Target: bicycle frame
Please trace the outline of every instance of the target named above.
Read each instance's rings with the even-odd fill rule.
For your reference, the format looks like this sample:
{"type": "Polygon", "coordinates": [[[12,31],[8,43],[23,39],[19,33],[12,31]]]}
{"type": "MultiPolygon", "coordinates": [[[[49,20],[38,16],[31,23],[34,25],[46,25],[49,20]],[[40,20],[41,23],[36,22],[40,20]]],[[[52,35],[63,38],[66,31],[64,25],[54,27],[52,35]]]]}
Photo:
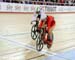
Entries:
{"type": "Polygon", "coordinates": [[[46,45],[47,37],[48,33],[46,31],[46,27],[41,29],[43,29],[43,32],[41,36],[43,37],[41,38],[44,42],[46,45]]]}

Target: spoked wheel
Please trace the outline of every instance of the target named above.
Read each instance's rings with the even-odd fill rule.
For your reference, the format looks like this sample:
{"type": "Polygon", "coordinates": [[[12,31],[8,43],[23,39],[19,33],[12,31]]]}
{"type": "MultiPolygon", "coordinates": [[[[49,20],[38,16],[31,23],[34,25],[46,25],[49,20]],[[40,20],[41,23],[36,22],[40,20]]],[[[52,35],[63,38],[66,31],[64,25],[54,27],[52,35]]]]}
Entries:
{"type": "Polygon", "coordinates": [[[53,32],[51,38],[52,36],[52,40],[50,45],[48,44],[47,43],[47,48],[51,48],[51,47],[53,43],[54,37],[53,32]]]}
{"type": "Polygon", "coordinates": [[[35,25],[33,25],[31,29],[31,36],[34,41],[37,37],[37,26],[35,25]]]}
{"type": "Polygon", "coordinates": [[[41,51],[43,48],[43,39],[42,41],[40,35],[37,39],[36,44],[36,49],[37,51],[41,51]]]}

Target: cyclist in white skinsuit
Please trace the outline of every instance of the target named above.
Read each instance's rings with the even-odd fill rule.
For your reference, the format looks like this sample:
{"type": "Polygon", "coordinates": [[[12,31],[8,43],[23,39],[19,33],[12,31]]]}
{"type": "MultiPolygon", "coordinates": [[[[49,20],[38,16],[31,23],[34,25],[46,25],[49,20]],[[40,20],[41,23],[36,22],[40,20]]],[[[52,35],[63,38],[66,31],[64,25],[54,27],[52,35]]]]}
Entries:
{"type": "Polygon", "coordinates": [[[43,9],[39,7],[38,7],[34,13],[32,19],[31,24],[36,21],[38,21],[38,22],[46,17],[46,15],[43,9]]]}

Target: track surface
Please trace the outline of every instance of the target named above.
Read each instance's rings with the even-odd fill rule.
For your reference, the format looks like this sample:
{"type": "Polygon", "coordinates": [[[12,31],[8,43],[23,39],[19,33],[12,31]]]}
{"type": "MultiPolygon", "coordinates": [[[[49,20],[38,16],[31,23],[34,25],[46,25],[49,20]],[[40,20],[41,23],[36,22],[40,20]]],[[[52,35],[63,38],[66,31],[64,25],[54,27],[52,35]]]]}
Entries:
{"type": "MultiPolygon", "coordinates": [[[[31,39],[30,32],[31,27],[32,25],[30,23],[32,16],[32,14],[16,14],[10,13],[12,14],[8,13],[0,13],[0,60],[43,60],[49,56],[54,56],[59,57],[58,54],[66,52],[72,49],[74,50],[75,48],[75,14],[72,13],[68,14],[50,14],[53,15],[55,18],[56,22],[56,26],[53,32],[54,32],[54,40],[52,48],[48,50],[45,45],[44,49],[40,52],[36,51],[35,46],[35,41],[31,39]]],[[[63,60],[68,60],[63,58],[65,57],[62,57],[63,60]]]]}

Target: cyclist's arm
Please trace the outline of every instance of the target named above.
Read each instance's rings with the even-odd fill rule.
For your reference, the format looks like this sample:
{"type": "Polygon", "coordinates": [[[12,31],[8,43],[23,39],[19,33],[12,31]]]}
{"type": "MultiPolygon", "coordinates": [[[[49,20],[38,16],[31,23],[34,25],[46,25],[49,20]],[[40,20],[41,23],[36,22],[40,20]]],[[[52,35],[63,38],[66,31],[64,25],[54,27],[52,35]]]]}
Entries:
{"type": "Polygon", "coordinates": [[[40,19],[39,18],[35,18],[31,21],[31,25],[33,22],[37,22],[35,23],[39,22],[40,19]],[[35,20],[34,21],[34,19],[35,19],[35,20]]]}
{"type": "Polygon", "coordinates": [[[34,12],[34,15],[33,15],[31,23],[34,22],[39,22],[40,18],[38,16],[40,15],[36,15],[34,12]]]}
{"type": "Polygon", "coordinates": [[[42,28],[45,28],[47,26],[46,21],[43,21],[42,28]]]}

